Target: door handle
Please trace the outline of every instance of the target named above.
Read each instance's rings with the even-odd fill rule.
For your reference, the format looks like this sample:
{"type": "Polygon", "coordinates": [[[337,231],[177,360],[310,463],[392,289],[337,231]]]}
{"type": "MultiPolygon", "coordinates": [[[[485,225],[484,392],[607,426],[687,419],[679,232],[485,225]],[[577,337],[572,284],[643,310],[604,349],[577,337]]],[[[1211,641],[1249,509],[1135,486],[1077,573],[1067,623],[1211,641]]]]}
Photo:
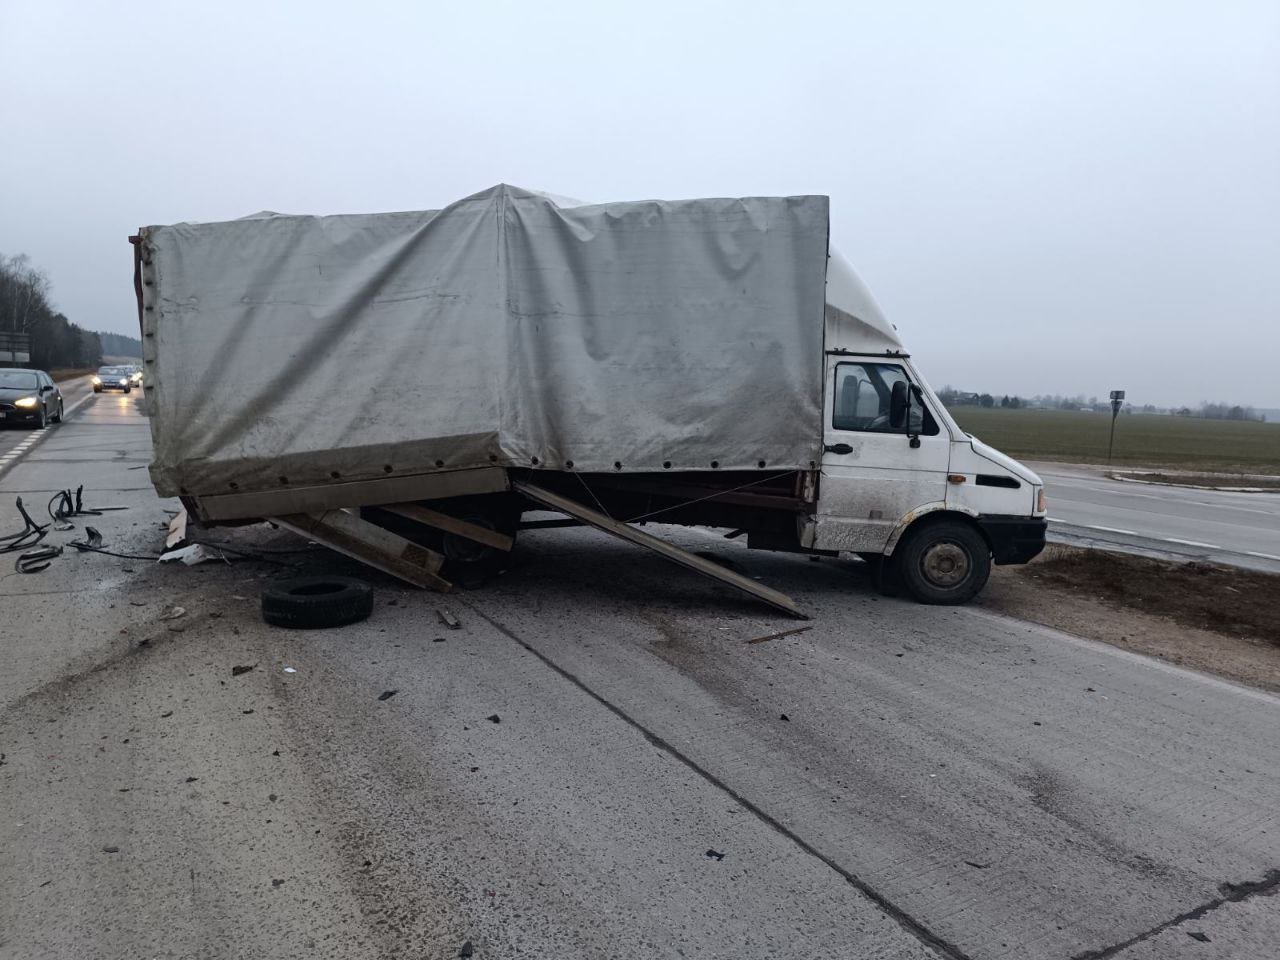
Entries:
{"type": "Polygon", "coordinates": [[[837,444],[824,445],[824,451],[840,455],[847,455],[853,452],[853,448],[850,444],[844,443],[835,443],[837,444]]]}

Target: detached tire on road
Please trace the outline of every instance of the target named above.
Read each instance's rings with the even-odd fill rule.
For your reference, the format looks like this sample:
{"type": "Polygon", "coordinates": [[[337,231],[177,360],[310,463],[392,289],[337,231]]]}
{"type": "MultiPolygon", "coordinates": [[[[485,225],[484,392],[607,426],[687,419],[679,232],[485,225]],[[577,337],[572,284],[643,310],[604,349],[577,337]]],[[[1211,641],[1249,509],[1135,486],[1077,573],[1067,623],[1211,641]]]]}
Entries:
{"type": "Polygon", "coordinates": [[[929,521],[908,534],[893,556],[900,580],[914,599],[927,604],[961,604],[967,602],[981,590],[989,578],[991,565],[990,548],[981,534],[969,524],[956,520],[929,521]]]}
{"type": "Polygon", "coordinates": [[[364,620],[372,613],[373,593],[368,584],[358,579],[338,576],[296,578],[275,583],[264,589],[261,598],[261,610],[264,621],[273,625],[297,629],[314,629],[340,626],[364,620]]]}

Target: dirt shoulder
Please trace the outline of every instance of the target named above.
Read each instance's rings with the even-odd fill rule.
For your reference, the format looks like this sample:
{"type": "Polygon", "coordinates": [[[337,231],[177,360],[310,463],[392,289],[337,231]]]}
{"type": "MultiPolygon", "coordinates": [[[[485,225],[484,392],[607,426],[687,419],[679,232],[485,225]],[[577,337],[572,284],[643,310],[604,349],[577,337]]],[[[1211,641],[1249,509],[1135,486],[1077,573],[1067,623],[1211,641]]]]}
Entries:
{"type": "Polygon", "coordinates": [[[1280,576],[1205,563],[1180,563],[1051,544],[1040,558],[1025,566],[995,568],[987,588],[975,603],[979,606],[1275,692],[1280,688],[1280,576]]]}

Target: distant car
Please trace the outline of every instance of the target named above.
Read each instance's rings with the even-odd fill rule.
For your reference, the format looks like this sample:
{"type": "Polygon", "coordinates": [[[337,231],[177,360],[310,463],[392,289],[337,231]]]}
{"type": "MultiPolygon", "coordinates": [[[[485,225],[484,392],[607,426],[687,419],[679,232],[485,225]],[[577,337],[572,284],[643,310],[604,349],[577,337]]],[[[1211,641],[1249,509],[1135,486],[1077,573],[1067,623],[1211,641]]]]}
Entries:
{"type": "Polygon", "coordinates": [[[126,394],[130,393],[133,385],[133,368],[126,366],[101,366],[96,374],[92,379],[94,393],[100,393],[104,390],[121,390],[126,394]]]}
{"type": "Polygon", "coordinates": [[[57,386],[45,371],[23,369],[0,368],[0,425],[18,424],[32,425],[42,430],[48,422],[62,422],[64,409],[63,398],[57,386]]]}
{"type": "Polygon", "coordinates": [[[135,365],[133,368],[132,378],[134,386],[141,387],[143,383],[143,367],[135,365]]]}

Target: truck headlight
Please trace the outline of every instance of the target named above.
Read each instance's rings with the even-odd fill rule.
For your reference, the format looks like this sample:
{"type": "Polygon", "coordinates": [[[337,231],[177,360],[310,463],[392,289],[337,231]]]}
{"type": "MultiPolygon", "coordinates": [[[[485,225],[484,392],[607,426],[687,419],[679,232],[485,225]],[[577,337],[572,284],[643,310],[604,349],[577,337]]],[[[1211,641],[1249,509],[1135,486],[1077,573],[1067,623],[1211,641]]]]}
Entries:
{"type": "Polygon", "coordinates": [[[1041,513],[1047,513],[1047,499],[1044,488],[1042,486],[1038,492],[1036,512],[1041,513]]]}
{"type": "Polygon", "coordinates": [[[31,409],[36,407],[39,402],[38,398],[33,396],[21,398],[15,401],[15,406],[25,409],[31,409]]]}

